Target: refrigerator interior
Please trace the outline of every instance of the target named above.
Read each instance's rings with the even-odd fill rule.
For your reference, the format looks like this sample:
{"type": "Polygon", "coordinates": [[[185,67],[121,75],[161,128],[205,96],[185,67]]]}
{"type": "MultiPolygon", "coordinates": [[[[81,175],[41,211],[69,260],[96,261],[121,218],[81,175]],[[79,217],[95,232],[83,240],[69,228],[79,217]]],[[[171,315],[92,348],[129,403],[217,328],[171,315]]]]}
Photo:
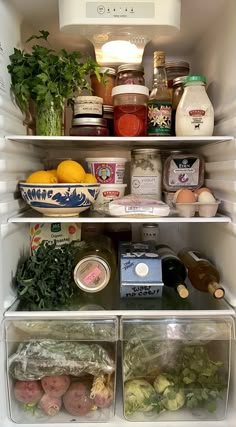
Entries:
{"type": "MultiPolygon", "coordinates": [[[[12,102],[10,95],[10,79],[5,67],[15,46],[22,47],[26,39],[40,29],[48,29],[51,34],[51,42],[55,48],[64,47],[73,50],[79,49],[87,54],[95,55],[91,43],[79,37],[65,35],[59,32],[57,4],[56,0],[33,2],[29,0],[0,0],[0,182],[0,216],[1,222],[0,245],[0,318],[2,322],[6,310],[15,302],[14,277],[18,263],[29,254],[29,222],[44,221],[36,216],[17,218],[18,213],[24,210],[25,206],[17,190],[17,182],[25,177],[31,172],[42,167],[47,159],[70,157],[83,161],[88,153],[101,156],[106,153],[101,142],[98,149],[82,140],[79,148],[69,140],[57,143],[41,139],[32,143],[12,137],[3,138],[7,135],[25,135],[26,131],[22,124],[23,116],[12,102]]],[[[234,0],[198,0],[182,0],[182,30],[174,39],[166,39],[148,43],[144,52],[144,63],[146,84],[151,88],[152,80],[152,52],[159,47],[167,52],[167,57],[188,60],[191,65],[191,72],[203,74],[207,77],[209,95],[215,108],[215,135],[235,135],[236,122],[234,113],[236,89],[234,72],[235,68],[234,43],[236,36],[235,18],[236,14],[236,4],[234,0]]],[[[206,164],[206,183],[222,201],[222,212],[230,218],[226,223],[205,222],[201,223],[188,221],[180,222],[160,222],[160,243],[168,244],[177,250],[189,245],[203,251],[218,267],[225,290],[228,303],[218,302],[207,305],[201,311],[202,299],[198,301],[194,294],[195,309],[191,314],[196,317],[202,314],[212,318],[220,313],[224,315],[233,315],[236,304],[236,293],[234,267],[236,247],[236,205],[235,200],[236,186],[236,148],[234,139],[229,137],[226,141],[214,142],[193,149],[204,156],[206,164]]],[[[2,379],[0,386],[2,401],[0,416],[0,424],[5,427],[13,426],[14,422],[9,419],[8,406],[4,331],[2,327],[0,346],[0,374],[2,379]]],[[[228,412],[226,420],[216,422],[219,427],[233,427],[235,423],[236,369],[232,362],[228,412]]],[[[122,412],[121,392],[119,392],[115,418],[109,423],[113,425],[129,425],[128,421],[124,420],[122,412]]],[[[120,148],[108,146],[116,155],[130,159],[130,149],[121,144],[120,148]]],[[[235,360],[236,350],[235,341],[232,341],[232,360],[235,360]]],[[[139,224],[133,224],[134,233],[139,237],[139,224]]],[[[170,422],[158,423],[161,427],[174,425],[170,422]]],[[[203,424],[212,427],[215,421],[208,421],[203,424]]],[[[186,315],[184,308],[180,307],[181,314],[186,315]]],[[[175,422],[176,427],[180,426],[183,422],[175,422]]],[[[173,316],[177,313],[173,311],[168,314],[173,316]]],[[[139,308],[134,312],[139,316],[139,308]]],[[[128,311],[125,306],[122,314],[128,311]]],[[[118,307],[117,311],[121,311],[123,307],[118,307]]],[[[151,423],[141,422],[145,426],[151,423]]],[[[195,422],[200,426],[203,422],[195,422]]]]}

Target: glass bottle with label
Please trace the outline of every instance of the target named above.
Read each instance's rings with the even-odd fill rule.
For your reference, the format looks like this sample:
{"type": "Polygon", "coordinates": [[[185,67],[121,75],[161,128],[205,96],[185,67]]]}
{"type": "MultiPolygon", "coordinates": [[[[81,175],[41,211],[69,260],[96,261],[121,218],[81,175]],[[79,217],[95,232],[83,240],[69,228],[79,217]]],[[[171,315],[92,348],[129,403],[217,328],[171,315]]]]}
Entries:
{"type": "Polygon", "coordinates": [[[187,77],[184,82],[184,92],[177,107],[176,114],[176,121],[175,125],[176,131],[176,136],[210,136],[213,134],[214,126],[214,112],[212,104],[205,90],[206,82],[206,77],[199,75],[193,75],[187,77]]]}
{"type": "MultiPolygon", "coordinates": [[[[83,291],[83,294],[95,294],[103,298],[111,298],[114,291],[112,288],[112,284],[116,271],[116,254],[111,240],[110,238],[101,234],[98,239],[90,239],[85,242],[84,240],[78,244],[78,252],[75,259],[75,265],[73,275],[75,284],[83,291]]],[[[99,302],[96,296],[95,302],[99,302]]]]}
{"type": "Polygon", "coordinates": [[[185,283],[186,277],[187,276],[186,269],[184,265],[175,253],[169,246],[163,245],[157,245],[156,249],[158,253],[161,258],[162,264],[162,277],[164,285],[175,289],[181,298],[187,298],[189,294],[188,290],[185,283]]]}
{"type": "Polygon", "coordinates": [[[171,136],[171,128],[172,100],[168,88],[167,76],[165,66],[165,53],[161,51],[155,51],[154,54],[154,66],[153,85],[151,93],[149,97],[148,106],[148,135],[153,136],[171,136]]]}
{"type": "Polygon", "coordinates": [[[193,287],[203,292],[208,292],[216,298],[219,299],[224,297],[224,290],[219,284],[220,278],[219,273],[216,268],[211,262],[204,258],[200,252],[186,248],[180,251],[178,255],[180,259],[188,270],[188,276],[193,287]]]}

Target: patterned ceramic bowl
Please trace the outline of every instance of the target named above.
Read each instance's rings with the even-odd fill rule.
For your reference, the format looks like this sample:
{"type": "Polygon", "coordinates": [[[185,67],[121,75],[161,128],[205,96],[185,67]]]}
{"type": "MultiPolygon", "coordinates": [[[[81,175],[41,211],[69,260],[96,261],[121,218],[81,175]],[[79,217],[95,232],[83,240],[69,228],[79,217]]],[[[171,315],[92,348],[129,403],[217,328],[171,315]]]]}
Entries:
{"type": "Polygon", "coordinates": [[[22,197],[31,207],[46,216],[76,216],[90,207],[95,201],[98,195],[100,188],[100,184],[67,184],[63,183],[49,184],[35,184],[20,182],[19,185],[22,197]]]}

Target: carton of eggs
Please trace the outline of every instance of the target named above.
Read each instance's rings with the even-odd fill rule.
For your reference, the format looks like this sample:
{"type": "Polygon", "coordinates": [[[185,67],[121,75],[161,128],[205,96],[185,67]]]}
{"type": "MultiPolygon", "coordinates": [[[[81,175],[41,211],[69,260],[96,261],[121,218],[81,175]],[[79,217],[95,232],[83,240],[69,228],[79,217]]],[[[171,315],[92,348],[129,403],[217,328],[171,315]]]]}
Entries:
{"type": "Polygon", "coordinates": [[[180,216],[187,217],[193,217],[197,213],[201,217],[211,217],[215,216],[220,202],[216,200],[211,191],[211,190],[205,187],[200,188],[194,191],[194,192],[188,189],[182,189],[177,191],[174,196],[174,200],[175,206],[180,216]]]}

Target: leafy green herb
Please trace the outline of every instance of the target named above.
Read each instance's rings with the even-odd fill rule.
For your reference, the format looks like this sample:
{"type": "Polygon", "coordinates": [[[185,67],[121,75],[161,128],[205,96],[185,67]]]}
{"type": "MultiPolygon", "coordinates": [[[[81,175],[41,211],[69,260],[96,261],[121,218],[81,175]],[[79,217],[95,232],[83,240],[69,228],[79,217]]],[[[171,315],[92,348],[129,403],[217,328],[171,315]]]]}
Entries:
{"type": "Polygon", "coordinates": [[[20,302],[20,307],[29,310],[56,310],[67,304],[72,297],[75,289],[72,278],[72,274],[74,263],[74,256],[78,249],[73,242],[69,244],[65,244],[60,247],[56,247],[56,243],[52,243],[43,241],[35,253],[31,256],[22,264],[18,267],[16,275],[17,292],[20,302]]]}
{"type": "MultiPolygon", "coordinates": [[[[50,108],[52,103],[56,104],[62,108],[65,100],[72,104],[75,91],[81,91],[85,89],[91,92],[90,85],[86,78],[90,72],[94,72],[100,81],[99,69],[99,65],[89,57],[82,61],[83,55],[79,52],[75,51],[69,54],[64,48],[57,52],[49,47],[44,47],[36,44],[32,46],[32,52],[28,53],[23,50],[15,48],[13,53],[10,57],[10,63],[7,67],[12,79],[11,89],[18,105],[24,113],[28,110],[29,99],[31,99],[37,103],[43,103],[50,108]]],[[[49,31],[40,30],[38,35],[33,35],[26,41],[28,42],[34,39],[48,41],[49,31]]]]}

